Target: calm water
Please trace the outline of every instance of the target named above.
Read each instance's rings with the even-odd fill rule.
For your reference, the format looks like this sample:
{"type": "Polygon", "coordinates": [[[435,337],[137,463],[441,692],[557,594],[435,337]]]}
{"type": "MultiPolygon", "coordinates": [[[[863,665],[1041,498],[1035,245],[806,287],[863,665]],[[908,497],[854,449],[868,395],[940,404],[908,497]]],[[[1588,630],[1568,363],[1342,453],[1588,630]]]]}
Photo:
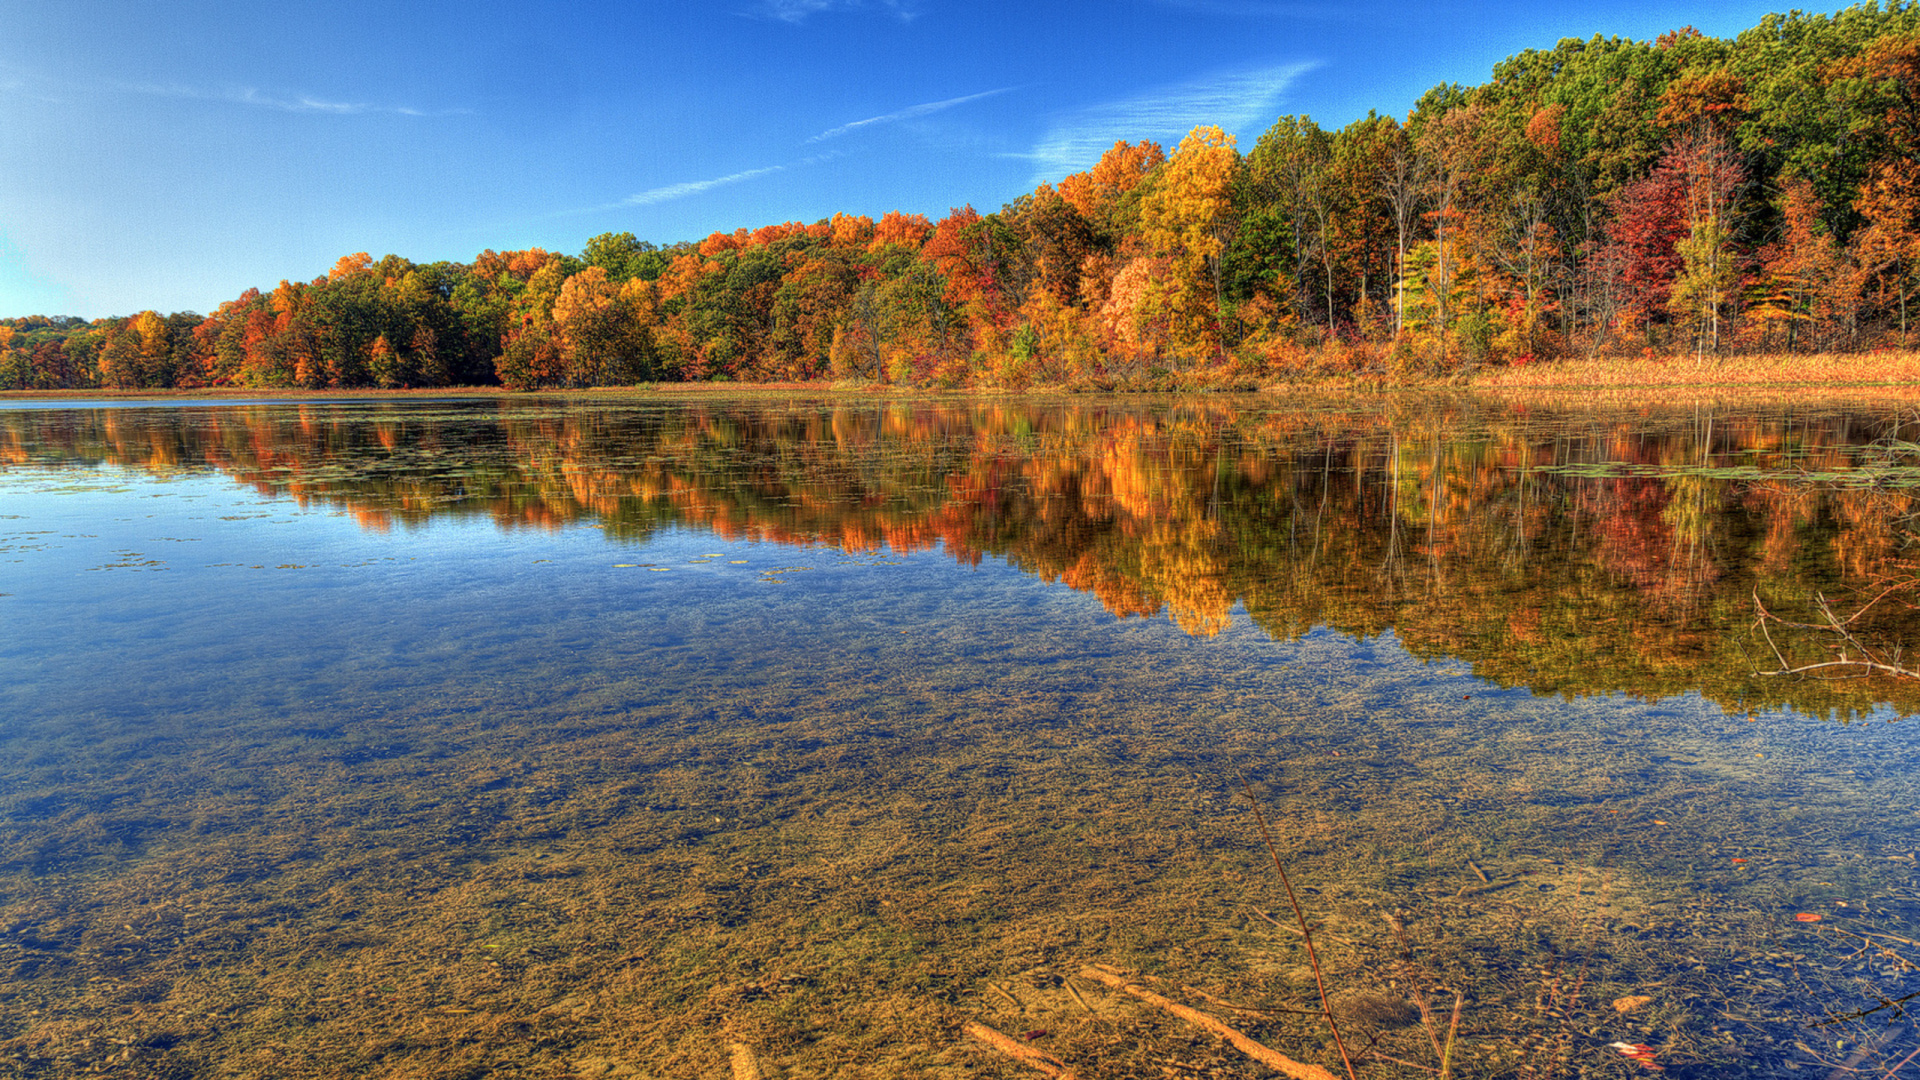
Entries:
{"type": "MultiPolygon", "coordinates": [[[[1920,1047],[1905,1008],[1920,1001],[1915,721],[1920,680],[1779,678],[1754,603],[1807,623],[1821,594],[1844,616],[1913,569],[1920,427],[1892,411],[1801,406],[1554,413],[1454,400],[1290,406],[1253,403],[414,401],[0,407],[0,1076],[327,1077],[1031,1076],[959,1031],[980,1020],[1095,1077],[1265,1075],[1238,1051],[1079,972],[1104,963],[1298,1058],[1340,1069],[1299,934],[1248,797],[1257,800],[1311,923],[1347,1045],[1362,1076],[1433,1076],[1457,994],[1456,1077],[1626,1076],[1642,1070],[1607,1044],[1650,1044],[1670,1076],[1882,1075],[1920,1047]]],[[[1899,590],[1853,624],[1870,648],[1920,642],[1920,622],[1899,590]]],[[[1772,639],[1794,663],[1832,658],[1826,634],[1780,627],[1772,639]]]]}

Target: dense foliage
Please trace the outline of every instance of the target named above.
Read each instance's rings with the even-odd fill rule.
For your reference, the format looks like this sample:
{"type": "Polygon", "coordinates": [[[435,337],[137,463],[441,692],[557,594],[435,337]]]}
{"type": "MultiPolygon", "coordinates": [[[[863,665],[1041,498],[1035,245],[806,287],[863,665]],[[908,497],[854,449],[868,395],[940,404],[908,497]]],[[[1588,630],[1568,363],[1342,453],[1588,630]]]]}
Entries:
{"type": "Polygon", "coordinates": [[[1197,128],[1169,154],[1150,142],[1117,143],[1098,164],[984,215],[966,206],[937,221],[901,213],[772,225],[659,249],[624,232],[594,237],[581,255],[485,251],[467,265],[350,255],[315,280],[247,292],[208,315],[152,313],[93,321],[40,317],[0,320],[0,388],[159,387],[414,387],[498,382],[513,388],[574,387],[668,380],[834,378],[935,385],[1242,385],[1310,369],[1440,373],[1488,363],[1522,364],[1569,353],[1832,351],[1914,345],[1920,322],[1920,0],[1885,0],[1829,14],[1772,15],[1731,41],[1684,29],[1650,42],[1594,37],[1508,58],[1481,87],[1437,86],[1401,121],[1373,114],[1333,132],[1302,116],[1281,117],[1245,152],[1218,128],[1197,128]]]}

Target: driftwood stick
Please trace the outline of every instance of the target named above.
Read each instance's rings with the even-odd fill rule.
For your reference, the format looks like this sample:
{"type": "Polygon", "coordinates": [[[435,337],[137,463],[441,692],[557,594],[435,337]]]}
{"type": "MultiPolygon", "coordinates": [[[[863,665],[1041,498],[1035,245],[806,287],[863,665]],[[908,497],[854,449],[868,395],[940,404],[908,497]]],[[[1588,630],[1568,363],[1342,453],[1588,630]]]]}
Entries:
{"type": "Polygon", "coordinates": [[[741,1043],[730,1043],[732,1073],[734,1080],[767,1080],[767,1075],[751,1048],[741,1043]]]}
{"type": "MultiPolygon", "coordinates": [[[[1257,915],[1278,929],[1307,938],[1312,936],[1299,927],[1278,921],[1268,913],[1256,908],[1249,908],[1257,915]]],[[[1314,924],[1315,930],[1319,937],[1334,940],[1347,945],[1357,947],[1373,947],[1369,943],[1333,934],[1324,930],[1323,924],[1314,924]]]]}
{"type": "Polygon", "coordinates": [[[1065,980],[1063,984],[1065,988],[1078,1004],[1090,1015],[1095,1015],[1096,1011],[1086,1000],[1070,980],[1065,980]]]}
{"type": "Polygon", "coordinates": [[[1208,1015],[1135,985],[1120,977],[1089,966],[1080,975],[1136,997],[1218,1037],[1255,1060],[1279,1071],[1293,1080],[1337,1080],[1334,1074],[1322,1067],[1296,1061],[1258,1042],[1208,1015]]]}
{"type": "Polygon", "coordinates": [[[983,1024],[969,1021],[963,1027],[965,1033],[979,1042],[1047,1076],[1062,1080],[1077,1080],[1077,1075],[1061,1060],[983,1024]]]}
{"type": "Polygon", "coordinates": [[[1238,1005],[1193,986],[1182,984],[1181,989],[1223,1009],[1242,1017],[1254,1019],[1272,1019],[1269,1014],[1238,1005]]]}
{"type": "Polygon", "coordinates": [[[1906,1057],[1882,1075],[1881,1080],[1889,1080],[1910,1062],[1914,1060],[1916,1056],[1920,1056],[1920,1049],[1916,1049],[1906,1057]]]}
{"type": "Polygon", "coordinates": [[[1024,1003],[1009,990],[991,981],[987,981],[986,985],[992,990],[1018,1009],[1024,1010],[1024,1003]]]}
{"type": "Polygon", "coordinates": [[[1453,1051],[1456,1045],[1458,1031],[1464,1003],[1464,995],[1456,992],[1446,1043],[1442,1055],[1440,1075],[1441,1080],[1450,1080],[1453,1051]]]}
{"type": "Polygon", "coordinates": [[[1332,1010],[1323,972],[1314,943],[1312,934],[1297,896],[1278,853],[1267,818],[1243,773],[1240,778],[1242,790],[1259,825],[1264,844],[1293,909],[1311,967],[1313,971],[1325,1021],[1338,1051],[1349,1080],[1357,1080],[1357,1075],[1332,1010]]]}
{"type": "Polygon", "coordinates": [[[1254,913],[1272,925],[1282,930],[1299,935],[1303,933],[1299,928],[1280,922],[1265,911],[1255,908],[1254,913]]]}

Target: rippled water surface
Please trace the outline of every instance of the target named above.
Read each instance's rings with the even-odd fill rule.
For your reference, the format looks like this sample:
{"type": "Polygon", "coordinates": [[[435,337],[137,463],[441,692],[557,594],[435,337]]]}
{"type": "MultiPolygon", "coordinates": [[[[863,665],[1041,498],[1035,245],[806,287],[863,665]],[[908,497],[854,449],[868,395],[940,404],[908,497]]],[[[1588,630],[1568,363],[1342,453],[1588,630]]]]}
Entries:
{"type": "Polygon", "coordinates": [[[1341,402],[448,400],[0,406],[0,1075],[170,1077],[1007,1077],[1040,1075],[964,1031],[980,1022],[1088,1077],[1271,1076],[1237,1048],[1102,979],[1101,965],[1294,1058],[1345,1072],[1274,857],[1295,887],[1358,1076],[1611,1077],[1647,1071],[1608,1044],[1646,1044],[1671,1076],[1882,1075],[1920,1048],[1907,1008],[1920,1002],[1913,681],[1834,666],[1796,677],[1757,673],[1920,643],[1910,542],[1920,465],[1914,418],[1869,406],[1705,406],[1583,413],[1452,400],[1341,402]],[[1758,603],[1790,623],[1817,624],[1822,595],[1855,637],[1756,621],[1758,603]]]}

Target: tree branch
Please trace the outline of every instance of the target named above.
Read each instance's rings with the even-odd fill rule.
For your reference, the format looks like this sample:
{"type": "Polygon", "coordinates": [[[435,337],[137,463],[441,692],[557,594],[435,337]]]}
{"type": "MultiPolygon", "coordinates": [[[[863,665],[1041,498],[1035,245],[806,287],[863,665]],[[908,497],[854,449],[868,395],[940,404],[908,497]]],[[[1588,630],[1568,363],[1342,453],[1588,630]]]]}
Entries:
{"type": "Polygon", "coordinates": [[[1920,578],[1897,583],[1885,589],[1843,620],[1823,594],[1816,594],[1815,606],[1825,624],[1793,622],[1773,614],[1758,597],[1757,588],[1752,594],[1756,612],[1755,628],[1766,642],[1778,665],[1775,669],[1755,672],[1764,676],[1794,676],[1837,670],[1851,673],[1840,677],[1863,678],[1877,674],[1900,678],[1920,679],[1920,670],[1901,664],[1900,650],[1876,651],[1857,636],[1851,627],[1869,608],[1894,592],[1920,584],[1920,578]],[[1773,626],[1828,635],[1827,647],[1837,654],[1836,659],[1811,664],[1795,664],[1787,658],[1770,631],[1773,626]]]}

